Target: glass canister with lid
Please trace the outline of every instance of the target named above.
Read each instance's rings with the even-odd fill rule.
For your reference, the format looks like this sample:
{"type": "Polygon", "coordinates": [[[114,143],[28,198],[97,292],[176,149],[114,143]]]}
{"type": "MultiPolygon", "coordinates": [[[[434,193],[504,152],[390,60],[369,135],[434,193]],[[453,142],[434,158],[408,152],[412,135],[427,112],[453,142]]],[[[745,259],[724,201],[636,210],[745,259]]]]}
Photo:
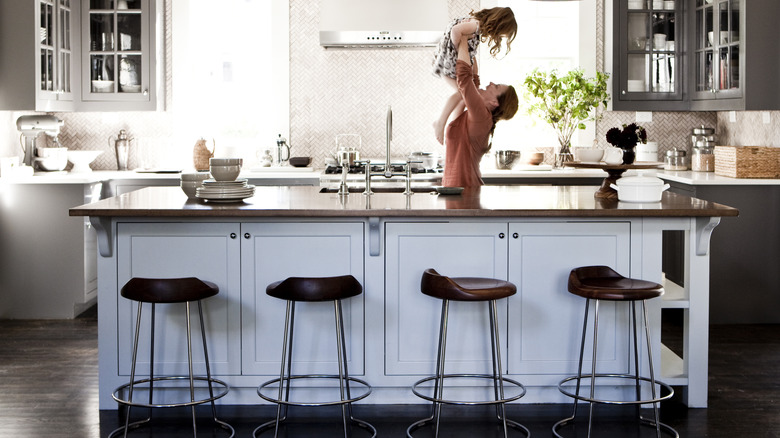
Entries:
{"type": "Polygon", "coordinates": [[[701,127],[693,128],[691,133],[692,149],[693,151],[691,159],[691,170],[699,172],[710,172],[714,171],[714,147],[717,140],[714,129],[702,126],[701,127]]]}
{"type": "Polygon", "coordinates": [[[665,156],[664,167],[665,170],[678,171],[688,170],[686,152],[687,151],[683,150],[674,148],[666,152],[665,156]]]}

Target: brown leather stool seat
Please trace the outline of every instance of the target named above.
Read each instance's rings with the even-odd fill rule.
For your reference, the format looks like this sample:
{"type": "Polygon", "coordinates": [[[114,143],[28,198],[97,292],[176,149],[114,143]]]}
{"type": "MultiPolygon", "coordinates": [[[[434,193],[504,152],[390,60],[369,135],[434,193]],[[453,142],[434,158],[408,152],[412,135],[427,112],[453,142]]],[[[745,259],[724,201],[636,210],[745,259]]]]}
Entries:
{"type": "Polygon", "coordinates": [[[121,405],[126,406],[125,424],[110,433],[109,438],[122,434],[127,437],[128,431],[151,421],[151,414],[145,419],[130,422],[130,411],[132,407],[155,408],[191,407],[193,436],[197,436],[196,415],[195,409],[196,405],[211,403],[212,418],[216,425],[230,433],[231,438],[236,435],[233,427],[217,418],[214,401],[225,396],[229,391],[229,385],[224,381],[211,377],[204,322],[201,300],[217,295],[220,291],[216,284],[193,277],[179,278],[130,278],[120,291],[121,296],[138,303],[131,365],[130,382],[116,388],[111,397],[121,405]],[[155,376],[154,354],[155,350],[155,323],[156,305],[183,303],[186,307],[186,334],[189,373],[185,376],[155,376]],[[150,332],[149,370],[148,378],[136,379],[136,368],[143,304],[151,305],[150,332]],[[197,303],[205,366],[206,376],[194,376],[193,371],[190,306],[191,301],[197,303]],[[175,391],[188,392],[188,397],[182,396],[182,401],[173,401],[168,398],[158,400],[154,399],[155,387],[161,395],[175,391]],[[141,392],[148,397],[133,396],[135,392],[141,392]],[[195,382],[205,382],[204,387],[196,386],[195,382]],[[176,382],[187,382],[189,386],[177,385],[176,382]],[[198,399],[196,394],[205,394],[198,399]]]}
{"type": "MultiPolygon", "coordinates": [[[[260,425],[253,432],[253,438],[268,430],[274,429],[274,437],[278,437],[280,427],[288,419],[287,412],[289,406],[304,406],[308,407],[329,406],[342,406],[342,422],[345,436],[350,436],[352,424],[370,433],[371,438],[376,437],[376,429],[369,423],[354,417],[352,411],[352,403],[365,398],[371,393],[371,387],[366,381],[348,376],[346,341],[344,332],[341,301],[361,294],[363,290],[361,283],[351,275],[330,277],[290,277],[267,286],[265,293],[269,296],[287,301],[281,360],[281,370],[279,378],[267,381],[258,386],[257,393],[259,397],[277,405],[277,414],[275,418],[260,425]],[[329,302],[333,302],[334,308],[337,350],[338,374],[292,374],[293,345],[296,302],[329,302]],[[291,400],[290,393],[293,381],[312,381],[318,379],[338,380],[339,397],[328,401],[291,400]]],[[[315,329],[322,330],[322,326],[315,329]]]]}
{"type": "Polygon", "coordinates": [[[432,403],[431,415],[415,422],[407,428],[407,438],[413,438],[413,432],[428,425],[433,425],[435,437],[443,435],[439,429],[442,405],[496,405],[496,418],[501,422],[505,438],[510,426],[528,437],[530,433],[526,427],[506,417],[505,404],[523,397],[527,391],[521,383],[503,376],[496,301],[516,294],[517,288],[513,283],[493,278],[467,277],[449,277],[441,275],[434,269],[429,268],[422,273],[420,288],[422,293],[428,296],[442,300],[442,305],[437,358],[435,375],[423,378],[413,384],[412,390],[415,395],[432,403]],[[492,374],[445,374],[445,363],[449,301],[472,302],[487,302],[492,354],[492,374]],[[444,399],[444,382],[458,379],[474,380],[474,379],[488,380],[494,389],[492,398],[479,400],[444,399]]]}
{"type": "Polygon", "coordinates": [[[590,299],[621,301],[631,301],[651,299],[663,295],[664,290],[661,285],[653,282],[625,277],[606,266],[589,266],[575,269],[571,271],[568,281],[568,290],[573,294],[590,299]]]}
{"type": "Polygon", "coordinates": [[[514,295],[517,290],[515,285],[507,281],[489,278],[465,277],[447,277],[441,275],[433,269],[425,269],[421,281],[421,290],[423,294],[436,298],[457,301],[486,301],[502,299],[514,295]]]}
{"type": "Polygon", "coordinates": [[[295,277],[290,277],[284,280],[273,283],[267,286],[266,292],[269,296],[285,300],[309,302],[332,301],[354,297],[362,293],[362,286],[359,281],[351,275],[345,275],[343,276],[317,278],[295,277]]]}
{"type": "MultiPolygon", "coordinates": [[[[567,377],[559,382],[558,388],[561,393],[574,399],[574,406],[572,415],[555,423],[552,428],[553,436],[563,438],[559,431],[566,426],[576,428],[577,408],[580,401],[589,403],[589,414],[587,420],[587,437],[591,437],[593,422],[594,404],[636,405],[638,424],[655,428],[655,436],[660,437],[662,432],[676,438],[680,437],[673,428],[659,421],[658,403],[671,398],[674,392],[671,386],[655,379],[653,360],[652,343],[648,322],[646,300],[660,297],[664,292],[662,285],[649,281],[625,277],[606,266],[587,266],[573,269],[568,276],[568,289],[570,293],[586,299],[579,354],[578,371],[576,375],[567,377]],[[615,373],[596,373],[598,338],[599,304],[601,300],[623,302],[629,307],[629,320],[633,330],[633,374],[625,372],[615,373]],[[615,386],[617,380],[632,381],[634,397],[628,400],[615,398],[595,397],[595,390],[598,381],[606,381],[605,385],[615,386]],[[641,303],[647,352],[649,378],[640,375],[639,348],[636,309],[637,302],[641,303]],[[583,363],[590,302],[594,300],[591,369],[590,373],[583,374],[583,363]],[[643,404],[653,404],[654,418],[646,418],[640,415],[639,406],[643,404]],[[588,396],[579,394],[583,379],[588,380],[590,391],[588,396]],[[649,384],[649,388],[645,387],[644,393],[649,392],[651,396],[643,395],[642,382],[649,384]],[[569,382],[575,382],[575,389],[573,392],[569,382]],[[660,394],[660,389],[666,389],[667,395],[660,394]]],[[[577,436],[581,436],[579,431],[575,430],[577,436]]],[[[628,371],[631,367],[629,362],[628,371]]]]}
{"type": "Polygon", "coordinates": [[[219,288],[213,283],[193,277],[186,278],[161,279],[153,278],[133,278],[126,283],[121,289],[121,296],[134,301],[149,303],[178,303],[201,300],[218,294],[219,288]]]}

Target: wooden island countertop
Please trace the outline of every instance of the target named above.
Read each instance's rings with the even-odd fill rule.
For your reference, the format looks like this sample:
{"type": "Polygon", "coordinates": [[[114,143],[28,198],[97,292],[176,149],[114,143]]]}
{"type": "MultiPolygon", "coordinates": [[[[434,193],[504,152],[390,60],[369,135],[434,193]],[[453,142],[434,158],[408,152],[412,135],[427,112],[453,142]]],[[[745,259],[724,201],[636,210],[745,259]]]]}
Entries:
{"type": "Polygon", "coordinates": [[[593,198],[597,187],[587,186],[487,186],[465,190],[461,195],[443,195],[421,192],[409,196],[398,193],[376,193],[370,196],[355,192],[343,197],[333,193],[320,193],[320,187],[302,186],[257,187],[253,197],[237,203],[214,203],[188,199],[178,187],[151,187],[70,209],[70,216],[113,217],[233,217],[237,218],[260,217],[673,217],[711,217],[738,216],[738,209],[716,203],[667,192],[663,194],[662,201],[654,203],[631,203],[593,198]]]}

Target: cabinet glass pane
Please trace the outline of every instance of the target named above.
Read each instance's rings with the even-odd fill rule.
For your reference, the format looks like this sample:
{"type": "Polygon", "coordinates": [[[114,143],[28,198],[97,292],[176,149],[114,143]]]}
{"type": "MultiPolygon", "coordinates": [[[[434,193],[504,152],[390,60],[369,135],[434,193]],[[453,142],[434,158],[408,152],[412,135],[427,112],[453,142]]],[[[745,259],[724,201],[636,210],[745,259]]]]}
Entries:
{"type": "Polygon", "coordinates": [[[71,92],[71,77],[70,73],[71,65],[71,53],[67,52],[61,52],[60,55],[59,64],[58,62],[59,69],[58,73],[59,75],[60,87],[59,85],[60,90],[67,93],[71,92]]]}
{"type": "Polygon", "coordinates": [[[142,59],[140,55],[127,55],[120,57],[119,84],[119,91],[123,93],[140,93],[141,89],[142,79],[141,75],[142,69],[142,59]]]}
{"type": "Polygon", "coordinates": [[[114,1],[112,0],[90,0],[89,6],[91,10],[99,9],[97,10],[104,9],[102,10],[110,9],[114,9],[114,1]]]}
{"type": "Polygon", "coordinates": [[[62,50],[70,50],[71,48],[70,32],[71,20],[71,11],[61,6],[59,12],[60,19],[59,26],[59,40],[58,47],[62,50]]]}
{"type": "Polygon", "coordinates": [[[45,2],[40,3],[40,20],[39,25],[40,41],[42,46],[53,46],[54,31],[53,22],[53,5],[45,2]]]}
{"type": "Polygon", "coordinates": [[[52,91],[54,90],[53,77],[54,69],[53,65],[54,61],[54,53],[53,49],[43,48],[41,50],[41,70],[40,75],[41,85],[40,83],[41,90],[52,91]]]}
{"type": "Polygon", "coordinates": [[[118,50],[123,51],[141,51],[141,15],[137,13],[117,13],[117,26],[119,37],[119,45],[118,50]]]}
{"type": "Polygon", "coordinates": [[[627,43],[630,51],[641,51],[650,50],[650,18],[650,13],[633,12],[628,13],[628,22],[627,43]]]}
{"type": "Polygon", "coordinates": [[[90,51],[110,51],[114,50],[114,14],[90,14],[90,51]]]}
{"type": "Polygon", "coordinates": [[[713,52],[709,50],[697,53],[696,62],[696,75],[697,79],[696,86],[696,91],[710,91],[714,89],[714,83],[713,52]]]}
{"type": "Polygon", "coordinates": [[[115,91],[114,82],[114,55],[90,55],[90,65],[91,91],[98,93],[112,93],[115,91]]]}
{"type": "Polygon", "coordinates": [[[719,78],[718,89],[723,90],[734,89],[739,88],[739,49],[736,47],[725,47],[720,49],[719,56],[719,78]]]}
{"type": "Polygon", "coordinates": [[[648,92],[650,87],[650,79],[649,72],[651,59],[649,54],[639,55],[641,54],[628,54],[628,75],[627,92],[648,92]]]}

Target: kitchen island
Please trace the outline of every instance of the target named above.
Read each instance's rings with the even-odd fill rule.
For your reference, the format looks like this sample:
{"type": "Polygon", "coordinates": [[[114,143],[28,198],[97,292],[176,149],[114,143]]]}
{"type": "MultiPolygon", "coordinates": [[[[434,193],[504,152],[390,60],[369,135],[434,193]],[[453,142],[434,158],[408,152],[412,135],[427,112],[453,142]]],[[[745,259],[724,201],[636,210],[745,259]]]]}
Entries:
{"type": "MultiPolygon", "coordinates": [[[[433,372],[440,302],[419,293],[420,275],[431,266],[445,275],[497,277],[514,282],[519,293],[499,303],[505,371],[529,388],[522,402],[565,402],[556,385],[562,377],[575,372],[583,302],[566,291],[567,274],[573,267],[604,263],[624,275],[662,282],[662,231],[679,230],[685,234],[685,287],[668,284],[664,299],[649,302],[652,338],[664,381],[684,389],[684,399],[691,408],[707,406],[707,367],[709,263],[709,239],[721,216],[737,216],[736,208],[666,192],[661,203],[635,204],[594,199],[595,186],[487,186],[451,196],[418,193],[408,196],[397,193],[354,194],[344,197],[320,192],[318,187],[258,187],[255,196],[239,204],[213,204],[188,200],[178,188],[151,187],[70,209],[71,216],[87,216],[98,233],[98,281],[100,409],[117,409],[110,396],[112,389],[128,380],[134,315],[132,303],[118,296],[118,290],[129,278],[196,276],[217,283],[221,294],[204,302],[209,333],[212,370],[233,387],[223,404],[260,404],[255,387],[278,374],[284,303],[264,295],[267,284],[291,276],[354,275],[364,286],[364,293],[344,303],[350,371],[375,386],[366,403],[420,403],[409,388],[414,381],[433,372]],[[661,313],[663,308],[680,308],[686,312],[683,349],[678,355],[661,345],[661,313]]],[[[449,339],[448,372],[487,371],[490,362],[474,359],[489,357],[489,340],[482,308],[451,306],[449,339]]],[[[296,372],[311,373],[335,366],[331,332],[331,307],[315,302],[299,308],[299,320],[307,322],[296,331],[296,372]]],[[[601,309],[599,365],[608,371],[627,372],[630,343],[627,333],[628,312],[607,305],[601,309]]],[[[158,318],[158,324],[171,326],[170,335],[155,353],[163,362],[157,373],[181,372],[186,363],[181,340],[170,336],[181,331],[182,317],[158,318]]]]}

